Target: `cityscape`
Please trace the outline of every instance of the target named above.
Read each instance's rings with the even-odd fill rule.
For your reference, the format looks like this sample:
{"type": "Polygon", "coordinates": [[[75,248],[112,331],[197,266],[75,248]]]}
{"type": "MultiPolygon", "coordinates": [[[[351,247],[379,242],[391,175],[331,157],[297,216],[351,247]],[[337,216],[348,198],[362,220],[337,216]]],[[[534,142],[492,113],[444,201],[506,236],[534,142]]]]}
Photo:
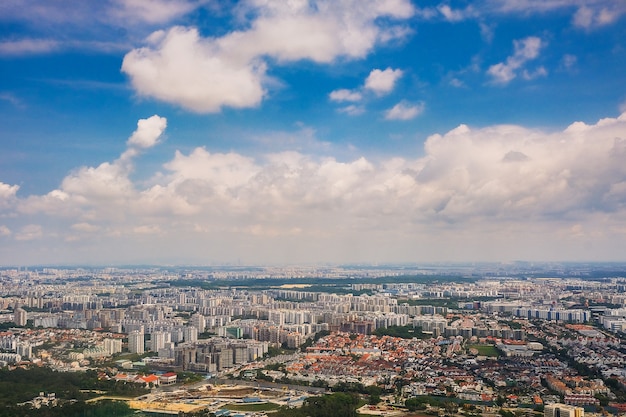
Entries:
{"type": "MultiPolygon", "coordinates": [[[[517,264],[471,265],[175,268],[147,267],[123,268],[7,268],[0,271],[0,363],[6,371],[46,369],[63,374],[89,373],[99,381],[135,387],[123,403],[148,415],[243,415],[266,416],[310,407],[316,397],[349,393],[360,398],[350,410],[361,415],[518,415],[570,416],[620,414],[626,411],[626,264],[517,264]]],[[[14,416],[22,410],[50,410],[79,400],[49,388],[13,404],[3,403],[14,416]]],[[[122,401],[119,394],[107,396],[107,390],[94,390],[81,401],[122,401]]]]}
{"type": "Polygon", "coordinates": [[[626,417],[626,0],[0,0],[0,417],[626,417]]]}

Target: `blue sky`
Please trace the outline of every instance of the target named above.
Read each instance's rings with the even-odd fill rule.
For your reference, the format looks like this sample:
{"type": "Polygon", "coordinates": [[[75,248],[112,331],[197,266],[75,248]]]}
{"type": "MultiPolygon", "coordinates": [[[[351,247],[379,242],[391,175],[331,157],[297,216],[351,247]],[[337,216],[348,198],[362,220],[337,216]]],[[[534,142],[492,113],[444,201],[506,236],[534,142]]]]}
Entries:
{"type": "Polygon", "coordinates": [[[49,0],[4,0],[0,10],[0,265],[65,264],[168,264],[481,261],[544,260],[624,261],[626,230],[626,3],[620,0],[498,0],[452,1],[370,0],[318,1],[111,0],[96,2],[49,0]]]}

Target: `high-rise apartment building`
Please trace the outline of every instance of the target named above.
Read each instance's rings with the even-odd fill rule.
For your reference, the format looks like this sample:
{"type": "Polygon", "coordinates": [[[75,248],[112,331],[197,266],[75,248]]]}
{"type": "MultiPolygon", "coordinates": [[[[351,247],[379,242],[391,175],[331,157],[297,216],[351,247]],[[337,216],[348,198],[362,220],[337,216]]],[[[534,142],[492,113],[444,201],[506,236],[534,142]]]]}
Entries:
{"type": "Polygon", "coordinates": [[[108,355],[112,355],[116,353],[120,353],[122,350],[122,341],[119,339],[114,339],[106,338],[108,339],[104,339],[103,344],[104,349],[108,355]]]}
{"type": "Polygon", "coordinates": [[[143,332],[136,330],[128,333],[128,348],[131,353],[143,354],[145,351],[144,336],[143,332]]]}
{"type": "Polygon", "coordinates": [[[16,325],[21,326],[25,326],[27,323],[27,313],[23,308],[19,307],[15,309],[14,314],[14,321],[16,325]]]}

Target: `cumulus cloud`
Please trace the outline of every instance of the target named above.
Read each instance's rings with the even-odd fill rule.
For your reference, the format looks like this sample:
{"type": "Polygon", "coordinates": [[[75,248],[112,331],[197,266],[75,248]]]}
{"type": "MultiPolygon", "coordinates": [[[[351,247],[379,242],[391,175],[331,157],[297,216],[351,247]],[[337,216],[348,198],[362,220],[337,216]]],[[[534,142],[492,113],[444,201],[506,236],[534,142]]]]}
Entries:
{"type": "Polygon", "coordinates": [[[364,88],[372,91],[378,95],[382,95],[390,93],[394,88],[397,81],[403,74],[403,71],[399,69],[386,68],[385,70],[375,69],[371,71],[365,81],[364,88]]]}
{"type": "MultiPolygon", "coordinates": [[[[314,253],[315,259],[376,254],[380,247],[390,245],[389,256],[399,253],[411,260],[410,248],[424,250],[433,245],[442,254],[453,250],[478,259],[481,255],[468,249],[488,245],[499,254],[506,253],[507,242],[515,248],[510,257],[542,257],[550,247],[572,246],[599,237],[599,242],[612,242],[614,248],[621,248],[626,240],[626,177],[626,112],[619,117],[603,119],[594,124],[575,122],[562,131],[549,132],[512,125],[498,125],[475,128],[463,124],[448,132],[430,136],[425,143],[422,157],[406,155],[372,160],[362,157],[342,161],[334,157],[318,157],[296,152],[280,152],[254,158],[237,153],[214,153],[203,147],[176,153],[147,187],[133,183],[116,161],[81,169],[66,178],[59,189],[42,196],[16,197],[17,186],[0,185],[2,197],[18,201],[2,210],[5,237],[24,243],[56,238],[70,245],[79,235],[81,248],[91,242],[89,235],[98,236],[98,247],[123,254],[123,247],[132,247],[140,253],[156,252],[179,257],[192,253],[194,260],[203,260],[208,248],[223,257],[235,253],[256,254],[267,261],[285,260],[272,251],[294,254],[290,259],[305,260],[314,253]],[[546,241],[546,247],[537,247],[536,240],[546,241]]],[[[605,244],[603,250],[618,252],[605,244]]]]}
{"type": "Polygon", "coordinates": [[[165,118],[154,115],[149,118],[138,120],[137,129],[127,141],[127,145],[129,146],[141,148],[149,148],[155,145],[165,129],[167,125],[167,121],[165,118]]]}
{"type": "Polygon", "coordinates": [[[346,101],[355,102],[362,100],[362,94],[357,91],[346,89],[340,89],[332,91],[329,95],[330,101],[342,102],[346,101]]]}
{"type": "MultiPolygon", "coordinates": [[[[102,163],[95,167],[84,166],[76,169],[67,175],[62,181],[60,187],[42,196],[30,196],[19,204],[17,208],[19,212],[30,215],[41,213],[71,218],[75,221],[81,220],[71,226],[73,230],[85,232],[84,226],[95,218],[101,219],[119,219],[126,216],[126,210],[119,210],[137,195],[136,187],[129,177],[134,168],[133,159],[140,151],[157,143],[166,126],[166,119],[155,115],[147,119],[138,120],[138,126],[127,142],[128,147],[115,161],[102,163]]],[[[14,188],[13,193],[18,189],[14,188]]]]}
{"type": "Polygon", "coordinates": [[[151,46],[133,50],[124,57],[122,71],[128,74],[135,89],[139,94],[175,104],[196,112],[217,112],[224,106],[236,108],[253,107],[259,104],[266,92],[262,84],[266,70],[266,64],[255,59],[242,61],[229,55],[231,50],[223,50],[212,40],[201,38],[196,28],[175,27],[166,32],[155,33],[151,38],[151,46]]]}
{"type": "Polygon", "coordinates": [[[11,235],[12,234],[11,230],[7,227],[3,225],[0,225],[0,237],[6,237],[11,235]]]}
{"type": "Polygon", "coordinates": [[[146,46],[131,51],[124,58],[122,69],[130,78],[131,84],[140,95],[158,99],[198,112],[217,112],[223,107],[245,108],[257,106],[266,94],[267,57],[271,57],[280,64],[306,59],[321,63],[330,63],[339,57],[352,58],[363,58],[377,45],[396,36],[405,36],[407,32],[397,31],[395,24],[383,23],[381,19],[402,20],[413,16],[414,10],[409,0],[355,1],[341,2],[277,2],[247,1],[240,7],[254,17],[248,29],[232,32],[218,38],[202,38],[195,28],[175,27],[166,32],[155,32],[148,38],[146,46]]]}
{"type": "MultiPolygon", "coordinates": [[[[493,79],[495,83],[502,84],[506,84],[513,80],[518,75],[518,71],[528,62],[537,58],[541,49],[544,45],[540,38],[531,36],[524,39],[514,41],[514,54],[510,56],[503,62],[490,66],[487,72],[493,79]]],[[[545,69],[540,68],[536,70],[538,75],[545,75],[545,69]]],[[[531,78],[530,72],[524,72],[525,78],[531,78]]]]}
{"type": "Polygon", "coordinates": [[[425,108],[425,104],[423,103],[412,104],[412,103],[405,101],[401,101],[394,106],[390,109],[385,112],[385,119],[390,120],[409,120],[415,118],[423,112],[425,108]]]}
{"type": "MultiPolygon", "coordinates": [[[[11,185],[4,183],[0,181],[0,209],[7,209],[13,207],[13,206],[17,200],[16,194],[20,187],[17,185],[11,185]]],[[[0,216],[2,213],[0,210],[0,216]]]]}
{"type": "MultiPolygon", "coordinates": [[[[385,70],[375,69],[370,72],[366,78],[363,85],[357,89],[352,90],[348,89],[339,89],[332,91],[329,95],[330,101],[341,102],[358,102],[373,94],[380,97],[391,93],[395,87],[397,80],[403,75],[403,71],[399,69],[386,68],[385,70]]],[[[359,115],[365,112],[365,107],[362,105],[351,104],[337,109],[338,112],[347,114],[352,116],[359,115]]]]}
{"type": "Polygon", "coordinates": [[[13,197],[15,197],[16,194],[19,189],[19,185],[11,185],[0,182],[0,201],[5,200],[7,200],[13,197]]]}

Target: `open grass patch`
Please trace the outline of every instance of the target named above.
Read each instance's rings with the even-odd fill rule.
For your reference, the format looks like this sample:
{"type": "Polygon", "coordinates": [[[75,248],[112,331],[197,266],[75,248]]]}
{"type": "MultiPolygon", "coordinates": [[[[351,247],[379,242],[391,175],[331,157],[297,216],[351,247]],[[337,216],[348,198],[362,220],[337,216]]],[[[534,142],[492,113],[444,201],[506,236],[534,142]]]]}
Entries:
{"type": "Polygon", "coordinates": [[[493,357],[498,357],[500,354],[496,347],[494,345],[486,344],[485,345],[481,344],[475,344],[467,346],[470,349],[475,349],[478,351],[478,355],[482,356],[493,357]]]}

